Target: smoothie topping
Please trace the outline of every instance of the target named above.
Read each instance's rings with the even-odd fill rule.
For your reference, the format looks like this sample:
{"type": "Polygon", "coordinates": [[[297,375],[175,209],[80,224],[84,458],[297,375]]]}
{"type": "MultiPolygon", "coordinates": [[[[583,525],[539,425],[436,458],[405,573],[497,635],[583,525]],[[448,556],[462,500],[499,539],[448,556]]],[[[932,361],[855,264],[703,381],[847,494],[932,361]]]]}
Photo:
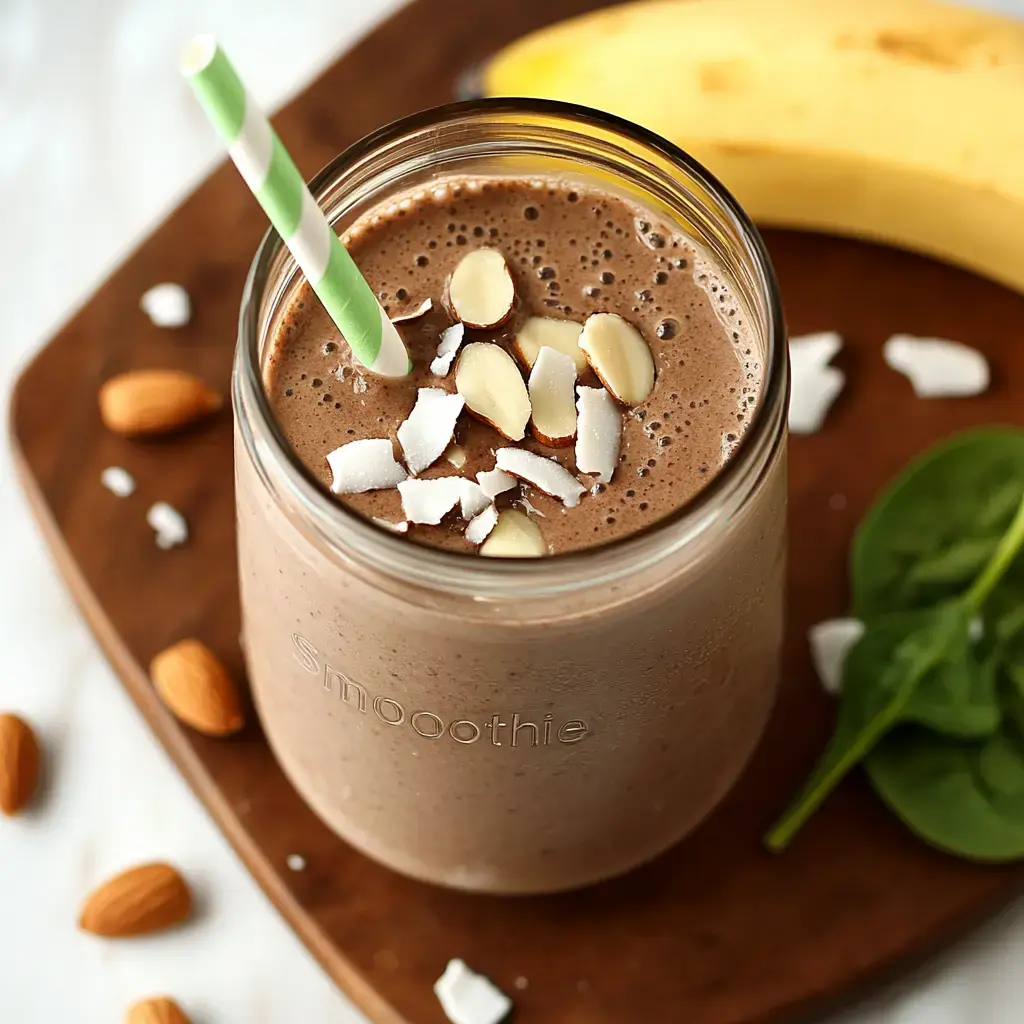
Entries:
{"type": "Polygon", "coordinates": [[[532,369],[542,347],[552,348],[569,356],[573,359],[577,374],[583,373],[588,367],[586,356],[579,346],[579,341],[582,325],[574,321],[549,317],[529,317],[516,334],[513,344],[514,350],[527,369],[532,369]]]}
{"type": "Polygon", "coordinates": [[[455,372],[456,389],[465,399],[466,408],[477,418],[492,426],[510,441],[523,440],[532,409],[526,385],[515,362],[509,354],[497,344],[477,342],[466,346],[459,357],[455,372]]]}
{"type": "Polygon", "coordinates": [[[549,553],[540,530],[527,514],[514,509],[508,509],[501,512],[494,527],[480,549],[480,554],[489,557],[541,557],[549,553]]]}
{"type": "Polygon", "coordinates": [[[621,316],[611,313],[596,313],[587,318],[579,338],[579,347],[585,354],[589,364],[611,394],[624,405],[638,405],[649,396],[654,386],[655,372],[653,357],[649,346],[638,330],[621,316]]]}
{"type": "Polygon", "coordinates": [[[563,447],[571,445],[577,430],[575,396],[576,368],[571,357],[553,348],[545,346],[540,349],[530,374],[528,388],[532,409],[531,425],[533,434],[541,443],[550,447],[563,447]]]}
{"type": "Polygon", "coordinates": [[[447,376],[460,346],[464,340],[465,328],[462,322],[458,322],[444,330],[441,334],[436,356],[429,365],[431,373],[443,377],[447,376]]]}
{"type": "Polygon", "coordinates": [[[474,518],[470,522],[465,531],[464,535],[467,541],[475,545],[480,545],[486,540],[498,522],[499,516],[496,508],[493,504],[488,506],[474,518]]]}
{"type": "Polygon", "coordinates": [[[397,436],[402,448],[409,473],[414,476],[426,469],[441,457],[452,441],[457,421],[465,403],[462,395],[448,393],[440,388],[419,388],[415,405],[408,418],[398,427],[397,436]]]}
{"type": "Polygon", "coordinates": [[[444,517],[460,502],[463,491],[464,478],[451,476],[431,479],[420,479],[410,478],[398,484],[404,512],[410,522],[428,525],[438,525],[444,517]]]}
{"type": "Polygon", "coordinates": [[[406,470],[395,460],[390,438],[357,440],[348,443],[334,450],[326,457],[333,475],[331,490],[336,494],[351,494],[394,487],[407,478],[406,470]]]}
{"type": "Polygon", "coordinates": [[[460,507],[462,518],[468,521],[472,519],[487,508],[493,500],[484,490],[479,483],[463,479],[462,484],[462,493],[460,499],[460,507]]]}
{"type": "Polygon", "coordinates": [[[420,318],[432,309],[433,305],[432,300],[428,297],[415,309],[409,312],[395,316],[390,318],[393,324],[398,324],[412,321],[420,318]]]}
{"type": "Polygon", "coordinates": [[[577,471],[593,474],[599,483],[609,483],[618,464],[623,423],[621,413],[613,398],[605,389],[579,386],[577,404],[578,416],[575,454],[577,471]]]}
{"type": "Polygon", "coordinates": [[[456,267],[448,282],[448,297],[450,306],[456,318],[469,327],[488,330],[497,328],[511,316],[515,298],[515,288],[509,269],[501,253],[493,249],[482,248],[469,252],[456,267]]]}
{"type": "Polygon", "coordinates": [[[501,448],[496,453],[496,463],[498,468],[516,476],[532,484],[549,495],[559,499],[568,507],[575,507],[586,489],[572,474],[557,462],[524,449],[512,448],[501,448]]]}
{"type": "Polygon", "coordinates": [[[492,500],[500,494],[517,487],[516,478],[500,469],[495,468],[491,470],[477,473],[477,480],[486,495],[492,500]]]}

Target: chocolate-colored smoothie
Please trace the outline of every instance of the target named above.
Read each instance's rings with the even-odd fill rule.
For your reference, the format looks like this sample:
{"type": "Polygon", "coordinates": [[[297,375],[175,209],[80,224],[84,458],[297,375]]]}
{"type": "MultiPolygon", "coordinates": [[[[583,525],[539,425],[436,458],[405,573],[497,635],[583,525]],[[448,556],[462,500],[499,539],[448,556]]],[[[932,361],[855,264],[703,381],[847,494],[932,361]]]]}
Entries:
{"type": "MultiPolygon", "coordinates": [[[[399,127],[358,165],[340,162],[320,201],[336,211],[338,232],[392,318],[432,308],[398,324],[414,365],[407,378],[387,380],[362,371],[294,265],[269,248],[259,257],[244,304],[235,400],[240,575],[247,664],[262,723],[280,764],[306,801],[346,842],[399,872],[439,884],[484,892],[531,893],[567,889],[620,873],[658,854],[692,830],[734,784],[759,739],[773,703],[781,638],[785,540],[785,359],[771,281],[759,244],[733,205],[686,164],[636,138],[615,149],[622,124],[595,126],[596,114],[538,105],[509,113],[482,104],[399,127]],[[432,524],[410,497],[422,482],[478,481],[504,457],[513,481],[483,513],[449,504],[432,524]],[[486,249],[505,258],[515,290],[505,317],[483,317],[457,277],[467,255],[486,249]],[[539,317],[558,320],[579,342],[557,355],[525,344],[539,317]],[[568,428],[541,412],[569,359],[569,393],[580,397],[568,428]],[[529,378],[528,424],[517,400],[491,411],[479,395],[498,383],[523,392],[529,378]],[[409,465],[446,408],[458,413],[424,468],[409,465]],[[461,308],[467,326],[449,368],[439,354],[461,308]],[[411,413],[430,399],[433,419],[410,441],[411,413]],[[531,531],[542,557],[504,558],[531,531]],[[517,469],[536,456],[548,483],[540,487],[517,469]],[[343,463],[354,445],[373,446],[375,463],[343,463]],[[470,530],[487,514],[500,521],[490,534],[470,530]],[[485,348],[487,373],[469,375],[485,348]],[[619,365],[607,337],[629,354],[619,365]]],[[[500,274],[480,294],[504,295],[500,274]]]]}
{"type": "MultiPolygon", "coordinates": [[[[644,402],[625,409],[619,464],[607,484],[584,478],[589,494],[573,509],[526,482],[499,497],[499,507],[518,506],[534,517],[549,551],[556,553],[602,544],[645,528],[685,504],[717,473],[744,431],[760,390],[762,371],[743,312],[727,286],[685,238],[627,200],[567,182],[492,179],[446,182],[355,225],[346,236],[348,248],[389,313],[400,318],[430,298],[432,311],[399,325],[415,367],[410,377],[396,381],[368,374],[355,363],[332,321],[305,283],[295,291],[280,318],[265,371],[274,412],[299,456],[327,487],[332,482],[326,454],[355,439],[395,437],[398,426],[409,416],[421,386],[455,391],[454,372],[442,378],[429,370],[441,333],[454,319],[442,303],[447,281],[467,251],[485,246],[504,254],[516,285],[513,315],[496,330],[468,330],[464,344],[494,341],[512,352],[518,331],[530,317],[553,317],[583,323],[591,312],[613,312],[637,326],[654,355],[655,386],[644,402]]],[[[457,423],[454,444],[466,458],[457,468],[444,457],[419,475],[424,478],[459,475],[470,479],[495,467],[494,451],[510,443],[492,427],[464,414],[457,423]]],[[[346,504],[367,516],[394,523],[405,520],[399,491],[393,487],[342,496],[346,504]]],[[[407,536],[422,543],[469,551],[457,509],[439,526],[412,525],[407,536]]],[[[521,446],[557,460],[576,474],[574,449],[527,439],[521,446]]],[[[601,387],[595,373],[585,369],[579,384],[601,387]]]]}

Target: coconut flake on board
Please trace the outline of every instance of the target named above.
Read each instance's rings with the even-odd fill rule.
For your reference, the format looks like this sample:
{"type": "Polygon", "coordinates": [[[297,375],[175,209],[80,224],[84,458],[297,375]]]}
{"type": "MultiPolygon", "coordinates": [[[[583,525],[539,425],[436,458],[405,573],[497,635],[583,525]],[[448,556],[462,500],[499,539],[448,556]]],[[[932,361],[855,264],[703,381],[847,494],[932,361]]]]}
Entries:
{"type": "Polygon", "coordinates": [[[594,475],[599,483],[606,483],[610,481],[619,462],[622,428],[622,412],[613,397],[603,388],[579,386],[577,404],[578,415],[575,454],[577,469],[581,472],[594,475]]]}
{"type": "Polygon", "coordinates": [[[790,339],[791,391],[788,418],[790,431],[795,434],[812,434],[820,429],[831,406],[845,385],[845,374],[840,369],[827,365],[842,347],[842,338],[837,332],[820,332],[790,339]]]}
{"type": "Polygon", "coordinates": [[[500,1024],[509,1014],[512,1008],[512,1001],[486,977],[473,971],[460,959],[451,959],[443,974],[434,985],[434,990],[444,1012],[452,1024],[500,1024]]]}
{"type": "Polygon", "coordinates": [[[428,468],[445,452],[452,440],[458,418],[466,402],[461,395],[449,393],[439,388],[418,388],[415,404],[408,418],[398,427],[397,436],[402,447],[409,473],[414,476],[428,468]]]}
{"type": "Polygon", "coordinates": [[[990,368],[983,354],[964,344],[944,339],[919,337],[905,334],[897,334],[890,337],[883,346],[883,355],[887,365],[908,378],[916,395],[921,398],[964,397],[979,395],[986,391],[990,382],[990,368]]]}
{"type": "Polygon", "coordinates": [[[407,478],[406,470],[395,460],[391,439],[365,439],[349,442],[328,454],[326,458],[333,475],[331,490],[337,494],[350,494],[395,487],[407,478]]]}
{"type": "Polygon", "coordinates": [[[549,495],[559,499],[568,507],[575,507],[587,489],[572,474],[557,462],[523,449],[511,448],[501,448],[495,453],[497,467],[535,486],[549,495]]]}
{"type": "Polygon", "coordinates": [[[465,478],[452,476],[429,479],[410,478],[398,484],[404,512],[409,522],[428,525],[438,525],[446,514],[451,511],[460,501],[465,478]]]}
{"type": "Polygon", "coordinates": [[[576,435],[577,421],[575,398],[576,367],[573,359],[564,353],[548,346],[543,346],[538,353],[528,379],[528,391],[531,404],[531,425],[533,434],[541,443],[550,447],[564,447],[570,445],[576,435]]]}
{"type": "Polygon", "coordinates": [[[409,312],[395,316],[390,318],[393,324],[398,324],[408,322],[420,318],[432,309],[433,304],[431,298],[426,298],[417,308],[409,312]]]}
{"type": "Polygon", "coordinates": [[[464,536],[467,541],[478,546],[484,542],[497,524],[499,515],[495,506],[491,504],[472,519],[466,528],[464,536]]]}
{"type": "Polygon", "coordinates": [[[181,285],[165,281],[150,288],[140,297],[140,306],[155,326],[163,328],[178,328],[187,325],[191,319],[191,302],[189,294],[181,285]]]}
{"type": "Polygon", "coordinates": [[[464,339],[465,326],[459,322],[445,329],[441,334],[435,358],[431,361],[429,369],[433,374],[443,377],[447,376],[457,353],[464,339]]]}
{"type": "Polygon", "coordinates": [[[842,686],[842,670],[848,652],[863,636],[865,629],[863,621],[851,618],[836,618],[818,623],[808,630],[808,638],[813,664],[822,686],[826,693],[835,696],[840,694],[842,686]]]}
{"type": "Polygon", "coordinates": [[[101,471],[100,478],[101,484],[114,495],[120,498],[126,498],[133,494],[136,488],[136,482],[133,476],[124,468],[117,466],[110,466],[101,471]]]}
{"type": "Polygon", "coordinates": [[[155,542],[163,551],[183,544],[188,540],[189,532],[187,521],[181,513],[167,502],[159,501],[151,506],[147,512],[146,519],[147,523],[155,532],[155,542]]]}

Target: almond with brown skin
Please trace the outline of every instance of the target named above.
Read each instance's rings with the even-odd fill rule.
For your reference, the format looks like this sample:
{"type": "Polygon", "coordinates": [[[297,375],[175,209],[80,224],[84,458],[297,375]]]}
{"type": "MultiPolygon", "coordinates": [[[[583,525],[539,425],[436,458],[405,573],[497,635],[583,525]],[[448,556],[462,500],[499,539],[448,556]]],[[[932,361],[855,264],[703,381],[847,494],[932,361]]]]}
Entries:
{"type": "Polygon", "coordinates": [[[108,379],[100,389],[99,403],[102,420],[108,429],[123,436],[136,436],[160,434],[175,431],[220,409],[223,403],[222,397],[203,381],[183,371],[161,369],[129,371],[108,379]]]}
{"type": "Polygon", "coordinates": [[[165,863],[150,863],[122,872],[92,892],[84,904],[79,919],[79,928],[99,936],[117,938],[144,934],[170,927],[184,921],[191,913],[192,901],[187,884],[175,868],[165,863]]]}
{"type": "Polygon", "coordinates": [[[176,1002],[168,997],[156,997],[137,1002],[129,1008],[126,1018],[126,1024],[191,1024],[176,1002]]]}
{"type": "Polygon", "coordinates": [[[185,639],[159,653],[151,662],[150,675],[159,696],[176,717],[198,731],[210,736],[219,737],[230,735],[240,730],[244,723],[241,701],[236,685],[226,669],[209,648],[198,639],[185,639]]]}
{"type": "Polygon", "coordinates": [[[39,776],[40,748],[32,728],[21,718],[12,714],[0,714],[0,812],[8,816],[14,816],[27,806],[35,792],[39,776]]]}

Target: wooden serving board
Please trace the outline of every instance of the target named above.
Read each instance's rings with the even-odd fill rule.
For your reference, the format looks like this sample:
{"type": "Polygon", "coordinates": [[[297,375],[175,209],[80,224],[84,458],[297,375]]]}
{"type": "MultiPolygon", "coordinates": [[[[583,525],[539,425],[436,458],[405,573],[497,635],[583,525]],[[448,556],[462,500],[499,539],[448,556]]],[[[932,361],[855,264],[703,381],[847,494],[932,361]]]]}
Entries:
{"type": "MultiPolygon", "coordinates": [[[[379,1024],[440,1024],[444,1019],[431,991],[449,956],[461,956],[515,996],[520,1024],[634,1024],[639,1021],[708,1024],[775,1021],[813,1013],[932,951],[1020,891],[1024,868],[982,869],[931,851],[907,833],[877,802],[860,776],[848,781],[781,858],[764,853],[758,840],[820,754],[835,711],[811,671],[805,637],[809,624],[845,609],[845,555],[852,530],[875,492],[910,456],[958,427],[1019,418],[1024,376],[1024,298],[961,271],[893,250],[810,235],[768,232],[792,332],[837,328],[848,342],[839,359],[849,380],[821,435],[792,441],[789,630],[779,705],[755,762],[727,801],[695,835],[650,866],[618,881],[559,897],[508,899],[455,894],[399,878],[346,847],[305,807],[275,764],[256,719],[232,742],[209,741],[176,724],[154,697],[144,670],[154,652],[185,635],[202,636],[240,676],[229,414],[184,436],[150,443],[128,443],[102,430],[94,396],[102,379],[133,366],[175,366],[198,373],[227,391],[242,280],[266,223],[234,170],[224,165],[178,208],[57,335],[26,370],[14,395],[12,425],[21,476],[43,530],[77,600],[142,713],[268,895],[340,986],[379,1024]],[[953,337],[983,350],[994,364],[994,386],[981,398],[925,402],[912,397],[908,383],[883,365],[879,346],[894,330],[953,337]],[[179,331],[158,330],[137,310],[140,293],[162,279],[181,282],[194,296],[195,320],[179,331]],[[186,547],[160,552],[143,520],[146,507],[161,498],[186,511],[194,533],[186,547]],[[120,502],[99,487],[99,472],[110,463],[130,468],[140,487],[133,498],[120,502]],[[289,873],[284,859],[295,851],[307,857],[307,871],[289,873]],[[54,402],[51,381],[79,382],[54,402]]],[[[475,0],[418,0],[361,42],[279,115],[276,127],[308,176],[362,134],[412,109],[449,100],[455,74],[526,30],[595,5],[584,0],[527,0],[498,7],[475,0]]]]}

